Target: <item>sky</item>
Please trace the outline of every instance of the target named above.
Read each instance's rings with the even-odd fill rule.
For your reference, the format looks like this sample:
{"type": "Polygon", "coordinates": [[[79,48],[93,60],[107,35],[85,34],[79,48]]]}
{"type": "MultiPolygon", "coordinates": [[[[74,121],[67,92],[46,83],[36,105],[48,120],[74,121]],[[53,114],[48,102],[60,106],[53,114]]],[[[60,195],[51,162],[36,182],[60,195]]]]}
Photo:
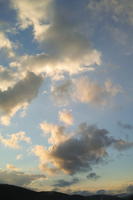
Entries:
{"type": "Polygon", "coordinates": [[[133,0],[127,0],[25,0],[21,1],[15,0],[0,0],[0,162],[0,183],[6,183],[34,189],[35,190],[53,190],[70,193],[80,193],[84,194],[95,193],[108,193],[133,192],[133,175],[132,171],[133,165],[133,106],[132,108],[133,100],[133,42],[132,38],[133,30],[133,0]]]}

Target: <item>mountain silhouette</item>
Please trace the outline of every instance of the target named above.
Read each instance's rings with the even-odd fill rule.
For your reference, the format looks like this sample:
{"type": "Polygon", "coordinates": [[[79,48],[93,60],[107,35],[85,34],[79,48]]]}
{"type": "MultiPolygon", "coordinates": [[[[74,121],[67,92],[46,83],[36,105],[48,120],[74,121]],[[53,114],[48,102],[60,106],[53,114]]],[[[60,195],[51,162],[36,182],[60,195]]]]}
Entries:
{"type": "Polygon", "coordinates": [[[0,184],[0,198],[4,200],[132,200],[133,198],[133,196],[120,197],[112,195],[93,195],[85,197],[86,196],[76,195],[70,195],[58,192],[46,192],[39,192],[33,191],[29,189],[24,188],[17,186],[4,184],[0,184]]]}

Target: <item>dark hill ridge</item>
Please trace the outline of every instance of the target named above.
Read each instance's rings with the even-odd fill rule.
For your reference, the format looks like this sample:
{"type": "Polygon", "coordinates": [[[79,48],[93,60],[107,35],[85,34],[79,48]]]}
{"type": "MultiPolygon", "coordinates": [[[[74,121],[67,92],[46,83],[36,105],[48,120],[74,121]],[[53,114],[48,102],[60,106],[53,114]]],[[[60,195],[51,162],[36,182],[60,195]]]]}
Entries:
{"type": "Polygon", "coordinates": [[[4,184],[0,184],[0,199],[7,200],[7,199],[14,200],[132,200],[133,198],[131,197],[121,198],[117,196],[109,195],[94,195],[86,197],[79,195],[70,195],[62,193],[56,192],[36,192],[31,190],[16,186],[4,184]]]}

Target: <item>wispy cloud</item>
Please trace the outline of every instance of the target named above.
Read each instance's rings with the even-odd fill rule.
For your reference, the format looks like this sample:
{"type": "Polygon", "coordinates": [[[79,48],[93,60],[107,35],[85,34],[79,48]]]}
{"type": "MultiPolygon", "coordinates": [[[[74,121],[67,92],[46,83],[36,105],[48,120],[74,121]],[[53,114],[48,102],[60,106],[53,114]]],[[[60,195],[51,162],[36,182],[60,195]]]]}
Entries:
{"type": "Polygon", "coordinates": [[[68,181],[66,181],[62,179],[58,180],[57,183],[56,183],[51,186],[58,187],[68,187],[77,183],[80,181],[78,178],[73,178],[72,180],[68,181]]]}
{"type": "Polygon", "coordinates": [[[94,105],[104,105],[108,104],[110,99],[123,91],[120,85],[115,85],[109,80],[105,81],[105,82],[102,86],[98,83],[94,81],[91,80],[87,77],[82,76],[82,77],[75,79],[71,80],[67,80],[62,83],[61,84],[56,86],[57,85],[52,86],[51,90],[54,100],[56,100],[57,104],[61,105],[69,103],[70,99],[71,100],[83,103],[90,103],[94,105]]]}
{"type": "Polygon", "coordinates": [[[117,122],[117,123],[119,127],[123,128],[121,129],[129,130],[133,130],[133,125],[132,125],[128,123],[124,123],[120,121],[117,122]]]}
{"type": "Polygon", "coordinates": [[[101,177],[94,172],[92,172],[87,175],[87,179],[92,180],[96,180],[100,178],[101,177]]]}

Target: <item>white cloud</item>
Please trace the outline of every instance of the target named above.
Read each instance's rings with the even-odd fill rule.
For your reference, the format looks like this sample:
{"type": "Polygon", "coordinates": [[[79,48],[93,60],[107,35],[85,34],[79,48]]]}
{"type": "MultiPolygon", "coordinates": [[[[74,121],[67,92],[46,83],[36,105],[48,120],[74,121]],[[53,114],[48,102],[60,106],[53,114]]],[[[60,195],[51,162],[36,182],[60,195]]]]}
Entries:
{"type": "Polygon", "coordinates": [[[74,121],[71,111],[67,110],[63,110],[59,112],[59,120],[63,122],[67,125],[72,125],[74,121]]]}
{"type": "Polygon", "coordinates": [[[5,33],[1,32],[0,33],[0,50],[5,50],[5,51],[9,57],[13,57],[15,55],[13,49],[15,47],[14,43],[10,41],[10,40],[6,35],[5,33]]]}
{"type": "Polygon", "coordinates": [[[14,133],[10,135],[7,136],[9,137],[5,137],[1,135],[0,136],[0,143],[7,147],[15,149],[17,149],[21,148],[20,142],[23,141],[27,143],[31,143],[31,141],[30,137],[26,136],[26,133],[24,132],[17,132],[19,133],[14,133]]]}
{"type": "Polygon", "coordinates": [[[43,35],[47,26],[47,23],[46,25],[48,18],[49,11],[48,8],[52,1],[54,0],[44,0],[46,1],[40,0],[39,1],[33,0],[22,0],[24,1],[11,0],[12,5],[14,9],[16,9],[18,17],[20,28],[24,29],[28,27],[29,26],[33,26],[34,30],[34,34],[36,38],[42,37],[41,36],[42,33],[43,35]]]}
{"type": "Polygon", "coordinates": [[[86,76],[85,77],[81,76],[80,78],[69,80],[64,81],[62,84],[56,86],[56,85],[51,87],[51,91],[54,99],[59,105],[66,104],[71,100],[80,102],[85,103],[91,103],[95,105],[105,105],[109,102],[108,100],[112,97],[117,95],[117,94],[122,92],[122,88],[118,85],[113,85],[113,83],[109,80],[105,81],[104,85],[102,86],[96,82],[91,80],[86,76]]]}
{"type": "MultiPolygon", "coordinates": [[[[25,56],[19,59],[19,62],[15,62],[23,67],[35,73],[40,73],[44,72],[50,76],[54,77],[55,79],[59,78],[61,73],[67,72],[71,74],[78,73],[82,71],[95,69],[91,66],[95,64],[100,66],[101,62],[101,52],[95,49],[81,29],[78,28],[84,21],[83,19],[80,23],[79,21],[80,25],[75,21],[79,11],[75,6],[76,11],[72,13],[63,12],[63,15],[61,10],[65,8],[63,3],[57,1],[49,0],[44,1],[42,0],[37,1],[33,0],[25,0],[21,2],[16,0],[12,0],[12,6],[16,9],[18,16],[18,20],[20,24],[21,28],[26,28],[29,26],[33,26],[33,30],[35,39],[40,43],[41,47],[47,53],[42,53],[38,55],[33,55],[25,56]],[[59,8],[62,7],[62,9],[59,8]]],[[[86,8],[82,8],[83,14],[86,8]]]]}
{"type": "Polygon", "coordinates": [[[65,141],[66,140],[70,137],[70,134],[65,133],[65,128],[64,126],[60,126],[53,124],[48,123],[46,122],[42,122],[40,125],[41,128],[45,134],[50,134],[49,140],[48,140],[50,144],[56,145],[60,143],[65,141]]]}
{"type": "Polygon", "coordinates": [[[13,86],[16,82],[18,78],[18,73],[16,72],[14,72],[10,69],[0,65],[0,90],[3,91],[7,90],[9,87],[13,87],[13,86]]]}
{"type": "Polygon", "coordinates": [[[6,167],[7,170],[14,171],[20,171],[20,168],[18,168],[12,164],[7,164],[6,167]]]}
{"type": "Polygon", "coordinates": [[[16,156],[16,160],[20,160],[24,157],[23,156],[22,154],[19,154],[16,156]]]}

